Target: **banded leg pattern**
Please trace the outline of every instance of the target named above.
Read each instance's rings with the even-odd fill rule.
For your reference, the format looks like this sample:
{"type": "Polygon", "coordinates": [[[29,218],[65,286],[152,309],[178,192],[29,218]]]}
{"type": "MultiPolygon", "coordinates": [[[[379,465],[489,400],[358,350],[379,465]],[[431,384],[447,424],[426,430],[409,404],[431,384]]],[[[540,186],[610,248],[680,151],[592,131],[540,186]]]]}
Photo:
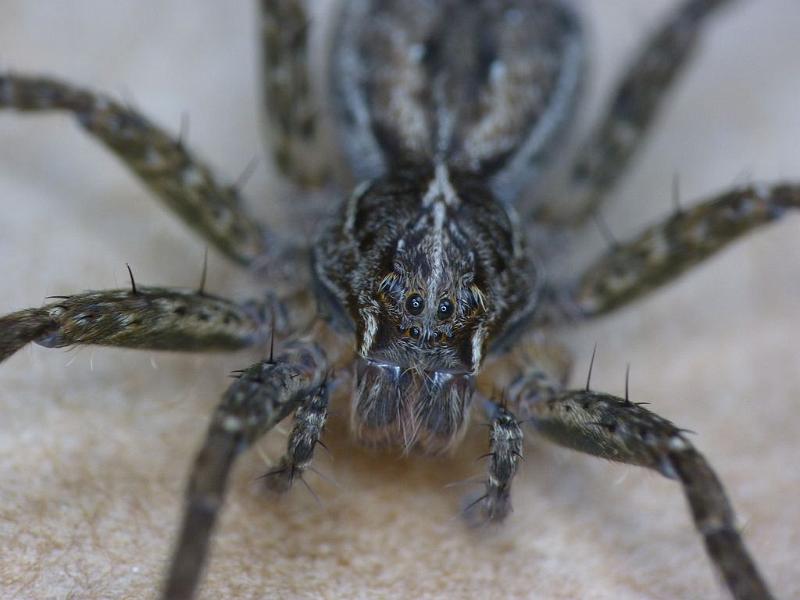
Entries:
{"type": "Polygon", "coordinates": [[[130,289],[100,291],[57,297],[57,301],[38,308],[25,309],[0,317],[0,363],[28,343],[33,342],[49,348],[86,344],[157,350],[196,351],[234,350],[257,344],[265,338],[265,310],[253,304],[239,304],[203,293],[152,287],[134,287],[130,289]]]}
{"type": "Polygon", "coordinates": [[[545,387],[540,392],[538,399],[532,402],[522,399],[518,402],[526,411],[520,415],[528,419],[540,434],[559,445],[611,460],[650,468],[680,482],[694,520],[695,527],[702,536],[709,556],[735,600],[769,600],[772,596],[754,561],[751,557],[736,526],[734,513],[721,482],[709,464],[687,439],[682,430],[669,421],[626,399],[588,390],[556,391],[551,387],[545,387]]]}
{"type": "Polygon", "coordinates": [[[511,485],[519,464],[523,457],[523,432],[517,419],[508,409],[503,406],[494,404],[493,409],[494,414],[489,425],[490,449],[486,456],[489,460],[488,475],[485,485],[485,493],[480,499],[482,515],[488,521],[498,522],[503,520],[512,512],[511,497],[511,485]]]}
{"type": "Polygon", "coordinates": [[[7,74],[0,74],[0,107],[26,111],[64,110],[73,113],[82,127],[114,153],[147,187],[192,228],[206,238],[221,252],[240,264],[249,265],[257,261],[262,262],[276,252],[278,241],[249,215],[235,186],[222,184],[215,178],[210,169],[192,154],[179,139],[175,139],[134,110],[121,104],[106,96],[52,78],[7,74]]]}
{"type": "Polygon", "coordinates": [[[329,166],[320,148],[320,123],[319,112],[311,80],[309,60],[309,19],[301,0],[260,0],[261,7],[264,101],[266,105],[266,115],[271,128],[266,134],[271,144],[273,161],[282,172],[296,183],[305,186],[318,186],[325,183],[329,175],[329,166]]]}
{"type": "MultiPolygon", "coordinates": [[[[581,148],[571,171],[567,195],[570,201],[568,208],[578,213],[569,217],[568,223],[579,222],[592,213],[624,172],[654,122],[670,88],[691,60],[708,20],[719,10],[736,0],[684,0],[659,28],[649,37],[626,71],[618,85],[599,124],[581,148]]],[[[559,207],[551,207],[555,214],[559,207]]]]}
{"type": "Polygon", "coordinates": [[[329,393],[327,384],[323,382],[317,389],[315,393],[305,398],[295,412],[293,429],[290,433],[286,452],[275,469],[268,472],[265,476],[265,481],[268,488],[279,493],[287,492],[295,481],[302,478],[305,471],[310,468],[316,446],[321,443],[320,439],[328,416],[329,393]]]}
{"type": "Polygon", "coordinates": [[[323,385],[327,364],[324,352],[312,341],[297,341],[287,345],[275,359],[258,362],[242,372],[225,393],[213,416],[205,439],[192,468],[186,493],[184,517],[172,558],[162,598],[172,600],[183,600],[192,598],[199,582],[206,559],[211,534],[223,502],[231,469],[237,456],[300,406],[308,396],[319,395],[319,387],[323,385]]]}
{"type": "Polygon", "coordinates": [[[615,246],[589,268],[569,293],[567,310],[585,317],[593,317],[609,312],[633,301],[676,278],[690,268],[752,230],[781,218],[789,211],[800,208],[800,184],[777,184],[770,186],[748,186],[727,192],[690,208],[676,212],[670,218],[647,229],[634,240],[615,246]]]}

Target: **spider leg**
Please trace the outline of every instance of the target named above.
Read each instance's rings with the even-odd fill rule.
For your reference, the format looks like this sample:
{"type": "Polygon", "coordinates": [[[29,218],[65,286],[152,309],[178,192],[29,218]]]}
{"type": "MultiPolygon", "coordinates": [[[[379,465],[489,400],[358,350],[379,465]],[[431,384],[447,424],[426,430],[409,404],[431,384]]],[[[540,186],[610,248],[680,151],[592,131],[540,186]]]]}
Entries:
{"type": "Polygon", "coordinates": [[[329,393],[327,384],[323,382],[314,393],[303,398],[294,415],[294,425],[288,440],[287,452],[282,458],[277,466],[265,475],[264,480],[269,489],[276,492],[283,493],[290,489],[295,480],[302,478],[303,473],[310,467],[316,445],[318,444],[328,416],[329,393]]]}
{"type": "Polygon", "coordinates": [[[477,388],[484,397],[488,398],[497,394],[500,389],[504,402],[486,402],[484,408],[488,418],[490,449],[484,457],[489,459],[488,472],[483,495],[468,504],[465,514],[474,506],[480,505],[481,515],[485,521],[502,521],[511,511],[510,490],[519,462],[523,457],[523,432],[515,412],[525,407],[520,399],[525,397],[525,402],[533,401],[539,395],[528,392],[532,389],[562,390],[571,369],[572,361],[570,353],[562,346],[540,333],[524,336],[513,348],[502,354],[488,358],[477,379],[477,388]],[[506,399],[513,399],[514,405],[510,406],[506,399]],[[535,364],[537,369],[531,369],[530,364],[535,364]]]}
{"type": "Polygon", "coordinates": [[[491,418],[489,425],[489,452],[485,455],[489,462],[484,494],[467,506],[466,511],[480,503],[481,514],[486,521],[499,522],[505,519],[512,510],[510,495],[512,482],[519,464],[523,457],[523,432],[519,422],[511,411],[500,404],[489,402],[491,418]]]}
{"type": "Polygon", "coordinates": [[[545,438],[560,445],[607,459],[650,468],[681,483],[698,532],[703,536],[708,555],[724,580],[733,597],[739,600],[764,600],[772,597],[745,545],[736,527],[734,513],[721,483],[709,464],[684,436],[683,431],[667,420],[626,399],[588,390],[561,390],[560,385],[544,378],[527,378],[527,385],[511,392],[511,406],[515,406],[520,417],[528,421],[545,438]]]}
{"type": "Polygon", "coordinates": [[[205,561],[211,534],[223,501],[231,468],[237,456],[261,436],[302,405],[308,396],[321,394],[317,389],[324,384],[324,375],[327,365],[325,354],[314,342],[302,340],[289,344],[276,358],[257,363],[242,372],[225,393],[212,418],[206,437],[193,465],[186,492],[184,517],[170,565],[162,597],[169,600],[188,599],[194,595],[205,561]]]}
{"type": "Polygon", "coordinates": [[[25,309],[0,317],[0,363],[31,341],[50,348],[89,344],[145,349],[195,351],[234,350],[254,345],[265,338],[265,311],[254,304],[239,304],[203,293],[155,287],[137,287],[131,289],[96,291],[62,297],[40,308],[25,309]]]}
{"type": "Polygon", "coordinates": [[[689,62],[696,48],[704,26],[717,9],[730,4],[732,0],[684,0],[656,32],[648,38],[618,84],[603,117],[580,149],[569,174],[566,197],[571,201],[563,208],[570,214],[563,214],[560,206],[546,206],[542,218],[564,225],[578,225],[594,211],[623,173],[656,117],[669,89],[689,62]]]}
{"type": "Polygon", "coordinates": [[[301,0],[261,0],[262,60],[263,90],[269,129],[266,136],[270,143],[274,162],[283,173],[297,184],[312,187],[324,184],[328,178],[329,166],[321,152],[319,108],[312,86],[308,52],[310,21],[301,0]]]}
{"type": "Polygon", "coordinates": [[[590,267],[567,292],[565,309],[584,318],[594,317],[616,309],[671,281],[688,269],[753,229],[781,218],[788,210],[800,208],[800,185],[781,184],[770,186],[749,186],[724,193],[686,210],[680,210],[666,220],[647,229],[636,239],[612,248],[590,267]]]}
{"type": "Polygon", "coordinates": [[[280,258],[279,240],[249,215],[235,186],[220,184],[208,167],[196,158],[183,144],[147,120],[144,116],[106,96],[55,79],[5,73],[0,75],[0,107],[26,111],[64,110],[73,113],[82,127],[107,147],[158,197],[183,220],[229,258],[243,265],[260,264],[280,258]]]}
{"type": "Polygon", "coordinates": [[[498,355],[490,354],[477,377],[477,389],[486,399],[494,396],[502,389],[504,397],[517,398],[526,387],[533,386],[537,389],[548,382],[557,389],[563,389],[572,369],[572,353],[563,345],[540,331],[523,335],[508,351],[498,355]],[[537,366],[532,370],[531,365],[537,366]]]}

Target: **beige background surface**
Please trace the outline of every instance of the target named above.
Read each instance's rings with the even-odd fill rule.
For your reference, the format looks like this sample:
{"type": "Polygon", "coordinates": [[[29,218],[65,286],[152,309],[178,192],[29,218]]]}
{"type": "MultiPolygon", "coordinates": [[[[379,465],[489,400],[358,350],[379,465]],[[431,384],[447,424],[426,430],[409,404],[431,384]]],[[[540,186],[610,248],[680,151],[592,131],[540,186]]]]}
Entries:
{"type": "MultiPolygon", "coordinates": [[[[515,485],[515,513],[499,531],[469,532],[456,518],[460,492],[443,485],[480,473],[485,433],[477,426],[454,458],[433,460],[372,456],[348,444],[340,411],[327,434],[334,460],[320,455],[317,467],[337,480],[339,488],[310,476],[322,506],[300,487],[277,505],[258,492],[252,481],[265,470],[262,458],[252,451],[237,470],[204,589],[204,597],[350,597],[723,598],[690,524],[678,486],[653,474],[534,444],[515,485]]],[[[189,356],[88,348],[67,352],[31,347],[0,367],[0,598],[152,598],[175,528],[186,471],[230,370],[249,363],[253,356],[189,356]]],[[[737,507],[750,547],[780,598],[800,597],[800,336],[800,217],[793,216],[731,249],[661,293],[618,315],[565,336],[577,352],[580,381],[594,340],[600,344],[593,385],[621,393],[625,363],[632,362],[632,396],[699,434],[695,441],[717,468],[737,507]]],[[[189,143],[232,179],[260,149],[257,125],[254,6],[249,2],[87,0],[59,3],[6,0],[0,4],[0,63],[16,70],[51,73],[132,99],[145,112],[176,131],[183,111],[190,115],[189,143]]],[[[126,285],[125,262],[131,263],[141,283],[192,286],[198,280],[204,245],[148,196],[139,184],[64,117],[25,118],[4,112],[0,116],[0,313],[39,304],[47,295],[126,285]]],[[[800,5],[794,0],[746,1],[719,19],[691,73],[684,79],[657,131],[604,214],[620,238],[668,212],[670,179],[679,172],[686,203],[746,179],[800,178],[800,5]]],[[[597,0],[584,2],[598,22],[592,49],[597,75],[588,107],[596,107],[612,73],[669,1],[597,0]]],[[[255,289],[223,259],[211,253],[209,289],[243,298],[255,289]]],[[[255,209],[266,217],[282,199],[264,163],[247,188],[255,209]]],[[[277,458],[285,439],[276,432],[262,448],[277,458]]],[[[588,245],[601,245],[596,231],[588,232],[588,245]]]]}

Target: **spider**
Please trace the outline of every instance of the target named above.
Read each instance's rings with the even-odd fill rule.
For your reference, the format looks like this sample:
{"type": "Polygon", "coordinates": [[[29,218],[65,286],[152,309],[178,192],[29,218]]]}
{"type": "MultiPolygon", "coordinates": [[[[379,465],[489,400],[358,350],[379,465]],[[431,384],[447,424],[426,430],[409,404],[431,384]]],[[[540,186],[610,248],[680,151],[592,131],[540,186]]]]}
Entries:
{"type": "MultiPolygon", "coordinates": [[[[517,510],[518,508],[517,514],[515,518],[521,517],[520,513],[524,513],[527,509],[527,501],[534,497],[534,492],[537,493],[544,491],[542,490],[532,490],[530,494],[526,497],[524,502],[517,498],[516,500],[517,510]]],[[[642,399],[651,399],[650,391],[645,389],[640,392],[636,392],[637,388],[642,387],[641,379],[638,378],[642,376],[640,375],[637,376],[637,367],[635,363],[634,368],[634,383],[639,379],[639,384],[633,387],[635,396],[643,396],[642,399]]],[[[468,446],[459,452],[469,452],[473,447],[477,450],[478,446],[486,444],[482,434],[478,439],[467,440],[468,446]]],[[[669,416],[673,418],[677,421],[686,422],[692,423],[690,420],[685,418],[682,413],[676,412],[671,412],[669,416]]],[[[570,477],[567,473],[570,469],[566,468],[575,465],[568,465],[559,469],[560,477],[570,477]]],[[[601,388],[603,384],[603,380],[599,377],[595,377],[593,388],[601,388]]],[[[662,402],[656,402],[655,408],[659,409],[663,407],[666,411],[667,398],[670,397],[666,397],[662,402]]],[[[372,463],[369,465],[373,468],[379,468],[384,465],[384,461],[382,458],[381,461],[372,463]]],[[[663,489],[665,493],[668,489],[672,494],[677,496],[677,493],[673,486],[665,486],[663,489]]],[[[237,500],[237,491],[233,489],[231,496],[231,501],[235,503],[237,500]]],[[[648,478],[648,485],[652,485],[657,486],[662,483],[648,478]]],[[[591,516],[592,503],[589,503],[588,507],[584,509],[588,513],[587,518],[591,516]]],[[[704,448],[704,442],[705,438],[703,435],[697,443],[701,448],[704,448]]],[[[648,544],[658,545],[658,538],[654,539],[648,540],[648,544]]],[[[629,349],[625,346],[624,346],[617,349],[621,352],[629,353],[629,349]]],[[[133,402],[133,398],[131,398],[131,402],[133,406],[128,410],[132,411],[138,409],[135,402],[133,402]]],[[[99,411],[103,409],[103,403],[99,401],[95,407],[99,411]]],[[[629,565],[625,568],[630,571],[634,571],[636,563],[629,565]]],[[[166,527],[170,521],[169,519],[164,519],[161,525],[162,527],[166,527]]],[[[177,468],[172,471],[172,476],[177,477],[180,470],[177,468]]],[[[265,546],[262,545],[261,548],[274,548],[275,543],[274,542],[269,545],[265,546]]],[[[769,565],[765,558],[762,565],[763,567],[768,569],[769,565]]],[[[496,546],[490,541],[486,543],[490,544],[488,547],[492,549],[496,549],[496,546]]],[[[573,518],[576,516],[572,513],[564,515],[565,518],[573,518]]],[[[303,540],[298,540],[296,547],[301,549],[295,551],[302,551],[302,547],[299,542],[303,540]]],[[[601,347],[601,359],[603,355],[603,348],[606,343],[607,342],[603,341],[601,347]]],[[[356,461],[361,460],[368,460],[365,458],[359,458],[360,456],[358,453],[355,458],[356,461]]],[[[416,491],[418,494],[422,488],[422,486],[415,485],[416,491]]],[[[528,461],[535,460],[540,460],[528,455],[528,461]]],[[[48,370],[47,376],[50,377],[52,376],[51,371],[54,369],[52,368],[48,370]]],[[[124,355],[126,360],[138,360],[134,358],[128,358],[128,355],[124,355]]],[[[353,567],[356,573],[358,573],[358,563],[353,567]]],[[[260,560],[262,558],[254,558],[248,557],[250,561],[256,560],[260,560]]],[[[386,468],[388,469],[391,462],[389,459],[384,459],[388,462],[386,468]]],[[[251,524],[250,529],[263,529],[260,527],[255,527],[251,524]]],[[[715,390],[713,387],[709,389],[709,393],[713,394],[715,390]]],[[[708,411],[698,411],[697,414],[702,415],[708,411]]],[[[77,494],[81,490],[73,490],[73,496],[77,494]]],[[[184,373],[184,376],[189,376],[189,372],[187,369],[184,373]]],[[[110,380],[106,383],[111,386],[113,382],[110,380]]],[[[425,498],[430,499],[430,493],[426,496],[422,496],[425,498]]],[[[543,550],[540,549],[536,552],[544,554],[543,550]]],[[[168,362],[174,359],[160,359],[168,362]]],[[[276,526],[270,520],[270,527],[276,526]]],[[[686,540],[691,541],[691,537],[687,535],[686,540]]],[[[165,531],[163,539],[165,539],[168,537],[165,531]]],[[[69,275],[69,281],[72,281],[72,275],[69,275]]],[[[749,534],[754,535],[755,532],[748,531],[749,534]]],[[[447,464],[452,468],[453,462],[447,464]]],[[[224,554],[224,552],[219,552],[216,554],[220,555],[224,554]]],[[[139,363],[139,368],[142,369],[142,363],[139,363]]],[[[164,369],[162,364],[162,372],[169,369],[164,369]]],[[[625,510],[631,510],[630,507],[626,507],[625,510]]],[[[525,564],[530,564],[530,558],[525,564]]],[[[663,380],[666,385],[668,382],[668,380],[663,380]]],[[[400,468],[395,465],[393,468],[395,469],[400,468]]],[[[391,482],[386,481],[383,483],[390,484],[391,482]]],[[[153,417],[152,413],[151,415],[146,415],[151,418],[153,417]]],[[[64,470],[70,467],[65,465],[64,470]]],[[[736,494],[735,489],[732,491],[734,495],[736,494]]],[[[98,352],[98,360],[100,360],[100,355],[98,352]]],[[[259,526],[261,523],[261,518],[259,518],[259,526]]],[[[479,545],[484,542],[477,542],[478,546],[479,545]]],[[[781,589],[781,587],[776,585],[777,589],[781,589]]],[[[616,388],[621,390],[621,385],[616,388]]],[[[64,383],[64,387],[67,387],[67,383],[64,383]]],[[[77,400],[72,403],[73,404],[77,404],[77,400]]],[[[784,398],[788,396],[788,394],[783,396],[784,398]]],[[[200,427],[195,427],[194,431],[200,427]]],[[[714,460],[712,462],[716,463],[718,461],[714,460]]],[[[404,474],[409,476],[409,472],[404,474]]],[[[535,523],[531,523],[533,524],[539,525],[541,524],[535,523]]],[[[545,516],[542,512],[541,517],[545,516]]],[[[536,451],[545,451],[544,449],[536,451]]],[[[410,474],[413,476],[413,470],[410,474]]],[[[529,475],[528,478],[534,478],[529,475]]],[[[427,505],[422,505],[426,508],[427,508],[427,505]]],[[[139,285],[143,285],[141,281],[139,285]]],[[[211,381],[210,379],[203,381],[211,381]]],[[[695,419],[695,423],[699,420],[695,419]]],[[[635,521],[635,517],[631,517],[635,521]]],[[[315,519],[315,521],[319,521],[319,519],[315,519]]],[[[241,359],[238,363],[241,364],[241,359]]],[[[535,485],[538,487],[538,484],[532,484],[535,485]]],[[[520,490],[515,490],[519,493],[520,490]]],[[[297,564],[302,564],[302,559],[301,562],[297,564]]],[[[541,463],[534,463],[537,464],[543,464],[541,463]]],[[[606,370],[605,366],[603,370],[606,370]]],[[[107,400],[104,397],[103,400],[107,400]]],[[[707,421],[701,421],[705,423],[707,421]]],[[[534,469],[537,467],[531,467],[534,469]]],[[[553,501],[557,501],[557,497],[556,499],[553,501]]],[[[662,500],[666,501],[666,498],[662,500]]],[[[412,506],[407,508],[413,508],[412,506]]],[[[281,543],[287,543],[282,541],[281,543]]],[[[484,560],[488,560],[486,557],[484,560]]],[[[242,566],[241,568],[247,568],[242,566]]],[[[528,580],[528,586],[530,583],[528,580]]],[[[705,433],[705,428],[703,430],[705,433]]],[[[344,507],[341,509],[344,510],[344,507]]],[[[263,519],[266,520],[266,517],[263,519]]],[[[276,514],[280,514],[280,512],[276,514]]],[[[560,514],[564,514],[563,512],[560,514]]]]}

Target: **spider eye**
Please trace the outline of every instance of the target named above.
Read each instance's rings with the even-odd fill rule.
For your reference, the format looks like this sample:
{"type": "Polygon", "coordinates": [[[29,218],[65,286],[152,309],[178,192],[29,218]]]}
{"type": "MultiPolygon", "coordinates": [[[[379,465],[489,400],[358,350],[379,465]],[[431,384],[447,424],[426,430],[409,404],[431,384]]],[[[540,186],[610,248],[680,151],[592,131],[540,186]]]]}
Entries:
{"type": "Polygon", "coordinates": [[[411,327],[409,330],[409,335],[414,339],[418,339],[420,336],[420,329],[417,327],[411,327]]]}
{"type": "Polygon", "coordinates": [[[407,298],[405,305],[408,312],[413,315],[419,315],[422,311],[424,307],[424,301],[419,294],[413,294],[407,298]]]}
{"type": "Polygon", "coordinates": [[[445,319],[449,317],[453,314],[454,308],[452,301],[448,298],[445,298],[440,301],[437,311],[437,317],[440,319],[445,319]]]}

